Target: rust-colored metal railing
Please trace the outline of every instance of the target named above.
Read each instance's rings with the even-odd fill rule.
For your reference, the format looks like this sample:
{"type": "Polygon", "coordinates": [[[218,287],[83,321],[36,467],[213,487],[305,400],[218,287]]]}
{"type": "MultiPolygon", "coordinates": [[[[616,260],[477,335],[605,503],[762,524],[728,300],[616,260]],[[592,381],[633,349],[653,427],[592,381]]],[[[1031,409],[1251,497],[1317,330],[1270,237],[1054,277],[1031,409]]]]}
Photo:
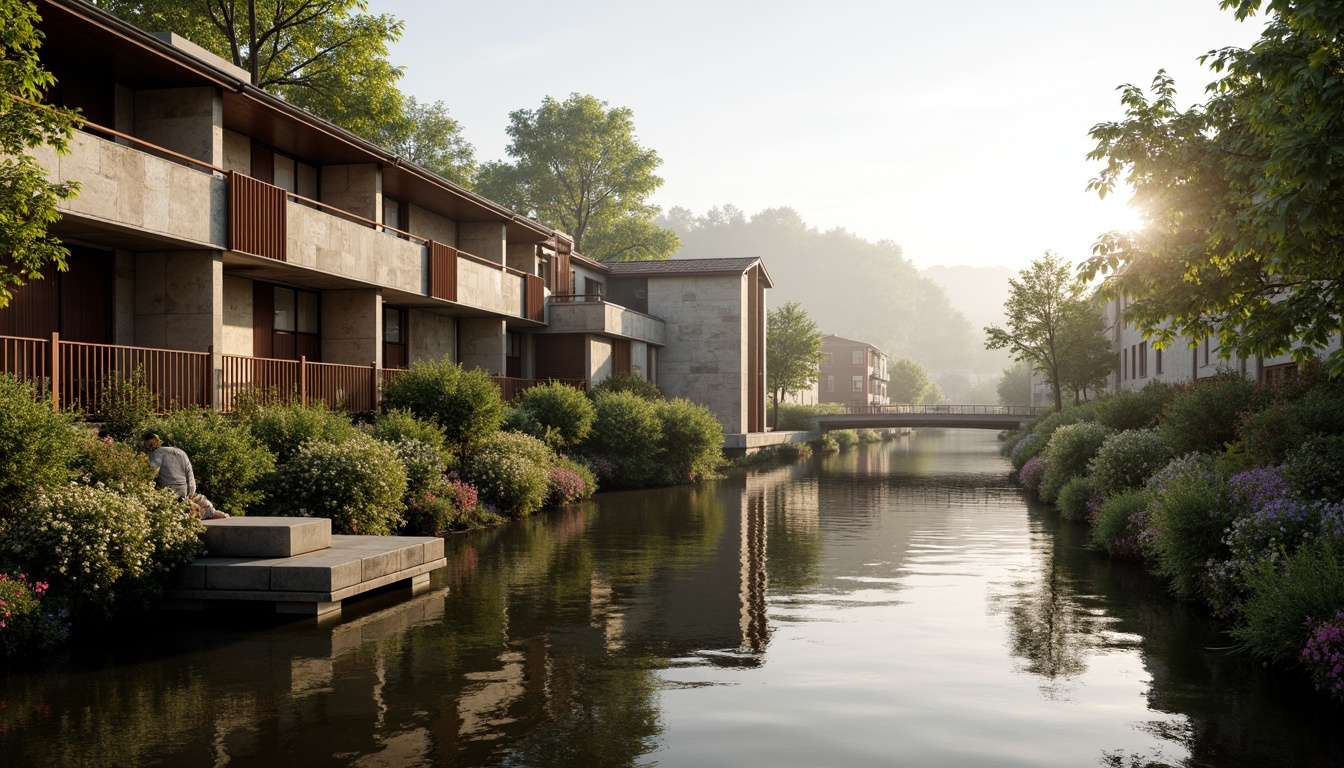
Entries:
{"type": "Polygon", "coordinates": [[[32,383],[39,393],[45,393],[49,384],[52,360],[48,341],[40,339],[0,336],[0,372],[12,374],[19,380],[32,383]]]}
{"type": "Polygon", "coordinates": [[[503,399],[507,402],[513,402],[527,390],[532,387],[552,381],[577,388],[582,391],[587,391],[587,382],[581,379],[552,379],[544,380],[499,376],[491,376],[492,381],[500,388],[503,399]]]}
{"type": "Polygon", "coordinates": [[[330,407],[353,411],[372,411],[378,407],[379,397],[378,372],[376,365],[362,366],[301,361],[304,371],[306,403],[324,402],[330,407]]]}
{"type": "Polygon", "coordinates": [[[60,409],[73,408],[95,417],[100,415],[100,401],[105,387],[128,381],[138,374],[142,384],[156,395],[156,411],[160,413],[193,405],[211,408],[214,388],[211,352],[196,352],[62,341],[54,333],[50,347],[55,351],[52,382],[53,408],[60,409]]]}

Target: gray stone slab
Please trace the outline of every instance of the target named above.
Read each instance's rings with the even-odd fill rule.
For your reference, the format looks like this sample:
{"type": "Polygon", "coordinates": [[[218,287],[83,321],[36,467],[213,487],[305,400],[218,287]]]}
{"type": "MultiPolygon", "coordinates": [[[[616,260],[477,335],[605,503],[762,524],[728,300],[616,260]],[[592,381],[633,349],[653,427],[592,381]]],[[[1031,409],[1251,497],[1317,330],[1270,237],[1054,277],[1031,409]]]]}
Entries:
{"type": "Polygon", "coordinates": [[[362,579],[362,558],[351,557],[347,554],[331,554],[313,553],[307,556],[272,566],[271,573],[271,589],[289,591],[332,592],[358,584],[362,579]]]}
{"type": "Polygon", "coordinates": [[[270,589],[270,570],[275,560],[262,560],[235,558],[209,558],[203,561],[195,561],[203,564],[206,572],[206,590],[254,590],[262,591],[270,589]]]}
{"type": "Polygon", "coordinates": [[[444,539],[437,537],[416,537],[407,539],[408,541],[419,539],[424,544],[424,552],[423,557],[424,561],[438,560],[445,558],[445,550],[444,539]]]}
{"type": "Polygon", "coordinates": [[[400,548],[389,551],[376,552],[362,558],[362,581],[370,581],[401,570],[400,548]]]}
{"type": "Polygon", "coordinates": [[[207,567],[200,560],[186,565],[182,570],[180,574],[177,586],[185,589],[206,589],[207,567]]]}
{"type": "Polygon", "coordinates": [[[228,519],[205,521],[203,539],[211,556],[222,557],[251,557],[286,558],[328,548],[331,544],[331,520],[323,518],[286,517],[233,517],[228,519]]]}
{"type": "Polygon", "coordinates": [[[424,544],[413,544],[399,550],[400,561],[399,570],[404,570],[421,565],[424,561],[424,544]]]}

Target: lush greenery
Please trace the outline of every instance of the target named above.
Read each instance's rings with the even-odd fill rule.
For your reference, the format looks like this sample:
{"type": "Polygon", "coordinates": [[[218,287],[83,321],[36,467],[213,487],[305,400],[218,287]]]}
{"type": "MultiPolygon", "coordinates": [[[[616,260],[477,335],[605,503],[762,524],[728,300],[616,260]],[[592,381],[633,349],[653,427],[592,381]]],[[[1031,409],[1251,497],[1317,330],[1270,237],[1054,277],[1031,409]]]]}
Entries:
{"type": "Polygon", "coordinates": [[[908,358],[891,358],[888,365],[889,382],[887,394],[891,403],[902,404],[931,404],[938,402],[937,387],[930,380],[926,369],[917,362],[908,358]]]}
{"type": "Polygon", "coordinates": [[[1073,272],[1071,265],[1052,252],[1048,252],[1010,282],[1009,298],[1005,305],[1006,325],[985,327],[987,349],[1006,349],[1017,362],[1031,364],[1044,375],[1051,387],[1056,410],[1063,407],[1063,391],[1069,389],[1080,400],[1103,385],[1112,368],[1114,360],[1099,309],[1086,295],[1086,286],[1073,272]]]}
{"type": "Polygon", "coordinates": [[[25,0],[0,0],[0,87],[4,90],[0,98],[0,255],[0,309],[7,307],[12,297],[12,289],[40,276],[50,264],[64,270],[68,251],[47,230],[58,218],[57,203],[78,194],[77,182],[53,183],[31,152],[38,147],[52,147],[58,154],[67,151],[68,143],[79,120],[75,113],[44,105],[44,92],[54,84],[54,77],[44,69],[39,57],[41,34],[36,27],[40,19],[33,4],[25,0]]]}
{"type": "Polygon", "coordinates": [[[1004,442],[1022,485],[1045,500],[1055,499],[1062,517],[1090,524],[1093,544],[1113,557],[1142,560],[1180,598],[1197,602],[1228,623],[1231,634],[1247,652],[1284,665],[1300,664],[1320,689],[1344,700],[1344,676],[1336,667],[1344,656],[1344,413],[1344,383],[1328,379],[1319,366],[1307,366],[1277,389],[1260,388],[1232,374],[1213,377],[1185,387],[1151,385],[1140,391],[1119,393],[1037,418],[1004,442]]]}
{"type": "Polygon", "coordinates": [[[767,312],[766,382],[771,398],[775,419],[774,428],[778,429],[779,405],[785,396],[806,390],[818,381],[820,364],[825,360],[822,335],[817,324],[797,302],[788,302],[767,312]]]}
{"type": "Polygon", "coordinates": [[[597,261],[624,261],[668,258],[679,246],[677,235],[653,222],[660,209],[647,201],[664,181],[655,172],[662,161],[654,150],[641,146],[636,137],[631,109],[611,106],[593,96],[574,93],[562,102],[547,96],[537,110],[521,109],[510,113],[508,153],[515,162],[490,162],[481,167],[478,186],[482,194],[573,236],[574,249],[597,261]]]}
{"type": "Polygon", "coordinates": [[[387,407],[405,409],[418,418],[435,423],[444,430],[446,440],[450,448],[463,455],[498,431],[505,417],[506,409],[500,390],[482,369],[465,370],[445,357],[439,360],[418,361],[384,388],[387,407]]]}
{"type": "MultiPolygon", "coordinates": [[[[1177,106],[1175,83],[1162,71],[1152,81],[1151,98],[1133,84],[1122,87],[1125,120],[1099,124],[1090,132],[1097,145],[1089,157],[1106,163],[1091,186],[1104,196],[1124,184],[1134,190],[1133,206],[1145,216],[1141,231],[1105,234],[1098,242],[1087,272],[1111,272],[1104,288],[1109,296],[1131,297],[1124,316],[1157,343],[1212,337],[1228,355],[1246,358],[1290,352],[1300,360],[1328,348],[1340,333],[1344,304],[1344,254],[1339,245],[1344,234],[1344,166],[1337,161],[1344,138],[1344,91],[1338,84],[1344,65],[1344,15],[1332,0],[1222,0],[1242,20],[1263,10],[1267,22],[1259,39],[1248,48],[1227,47],[1203,57],[1222,77],[1208,89],[1208,100],[1183,110],[1177,106]]],[[[1344,349],[1335,348],[1326,362],[1334,375],[1344,374],[1344,349]]]]}

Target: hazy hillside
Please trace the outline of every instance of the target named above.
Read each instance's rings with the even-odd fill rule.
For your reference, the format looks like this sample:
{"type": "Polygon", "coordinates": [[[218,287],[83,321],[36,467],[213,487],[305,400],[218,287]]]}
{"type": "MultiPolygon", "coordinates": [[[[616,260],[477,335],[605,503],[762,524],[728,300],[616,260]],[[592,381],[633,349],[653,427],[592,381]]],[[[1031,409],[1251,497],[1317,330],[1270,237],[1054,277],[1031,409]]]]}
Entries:
{"type": "MultiPolygon", "coordinates": [[[[1016,272],[1006,267],[975,267],[962,265],[958,266],[935,266],[922,270],[921,274],[942,288],[952,306],[961,312],[969,321],[980,344],[983,344],[983,328],[990,325],[1002,325],[1005,321],[1002,309],[1009,295],[1009,279],[1016,276],[1016,272]]],[[[1005,351],[985,352],[983,357],[987,360],[997,360],[998,369],[1009,367],[1012,362],[1005,351]]]]}
{"type": "Polygon", "coordinates": [[[698,216],[683,208],[674,208],[659,223],[676,231],[684,246],[673,258],[761,257],[776,284],[769,297],[771,307],[798,300],[825,332],[871,342],[893,356],[912,357],[931,371],[967,369],[997,373],[1001,366],[984,362],[983,333],[951,305],[943,290],[903,258],[899,245],[889,242],[870,243],[840,228],[824,232],[808,226],[792,208],[768,209],[749,217],[731,205],[698,216]]]}

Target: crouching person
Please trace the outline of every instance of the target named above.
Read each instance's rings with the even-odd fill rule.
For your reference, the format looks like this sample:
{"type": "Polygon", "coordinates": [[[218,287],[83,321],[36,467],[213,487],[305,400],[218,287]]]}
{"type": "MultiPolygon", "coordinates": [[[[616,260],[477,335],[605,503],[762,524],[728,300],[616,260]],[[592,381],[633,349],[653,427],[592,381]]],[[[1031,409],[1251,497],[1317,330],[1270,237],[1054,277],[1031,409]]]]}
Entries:
{"type": "Polygon", "coordinates": [[[161,487],[169,488],[190,502],[193,515],[205,520],[229,518],[228,514],[215,509],[209,500],[197,492],[195,478],[190,460],[186,453],[179,448],[163,445],[161,438],[155,433],[146,433],[142,444],[150,464],[155,470],[157,484],[161,487]]]}

